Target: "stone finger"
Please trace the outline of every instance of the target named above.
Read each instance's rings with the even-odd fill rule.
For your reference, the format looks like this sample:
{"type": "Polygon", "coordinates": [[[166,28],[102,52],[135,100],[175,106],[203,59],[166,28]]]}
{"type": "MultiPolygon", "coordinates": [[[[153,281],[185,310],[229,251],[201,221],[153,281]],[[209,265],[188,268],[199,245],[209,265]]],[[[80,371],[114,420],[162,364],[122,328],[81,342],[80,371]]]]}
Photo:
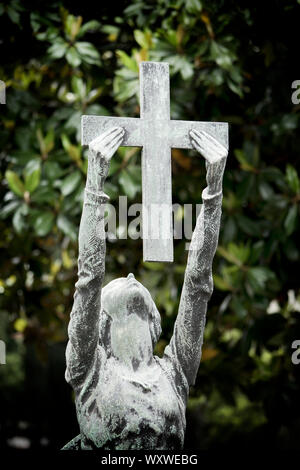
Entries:
{"type": "Polygon", "coordinates": [[[107,134],[106,134],[102,140],[102,143],[103,147],[107,147],[113,139],[115,139],[117,136],[125,134],[123,128],[119,127],[115,127],[107,134]]]}
{"type": "Polygon", "coordinates": [[[204,131],[201,131],[201,133],[203,136],[205,138],[215,145],[218,149],[227,150],[226,147],[213,137],[213,136],[208,133],[204,131]]]}
{"type": "Polygon", "coordinates": [[[195,149],[196,150],[200,153],[202,154],[203,150],[200,144],[196,140],[192,139],[191,142],[192,144],[195,149]]]}
{"type": "Polygon", "coordinates": [[[122,138],[117,140],[116,140],[112,146],[106,147],[105,152],[105,153],[110,160],[111,157],[116,151],[121,144],[123,139],[122,138]]]}
{"type": "Polygon", "coordinates": [[[196,140],[201,140],[201,135],[195,130],[191,130],[190,133],[190,137],[196,140]]]}
{"type": "Polygon", "coordinates": [[[116,132],[116,128],[117,130],[116,126],[115,128],[110,128],[103,133],[102,133],[91,141],[89,145],[94,147],[100,145],[103,141],[104,140],[112,133],[116,132]]]}
{"type": "Polygon", "coordinates": [[[211,150],[207,148],[207,146],[202,145],[195,141],[194,142],[192,141],[193,144],[196,149],[208,162],[210,164],[214,163],[216,160],[216,158],[213,152],[209,151],[211,150]]]}
{"type": "Polygon", "coordinates": [[[105,151],[114,148],[118,147],[122,142],[123,140],[124,132],[120,135],[115,136],[113,140],[109,142],[107,146],[105,147],[105,151]]]}

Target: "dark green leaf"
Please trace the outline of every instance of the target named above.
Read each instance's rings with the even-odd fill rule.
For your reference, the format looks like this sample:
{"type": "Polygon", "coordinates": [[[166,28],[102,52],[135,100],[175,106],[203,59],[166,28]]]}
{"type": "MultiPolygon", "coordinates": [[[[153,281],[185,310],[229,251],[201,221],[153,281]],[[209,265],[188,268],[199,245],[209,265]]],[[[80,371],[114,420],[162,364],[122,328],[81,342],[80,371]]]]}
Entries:
{"type": "Polygon", "coordinates": [[[73,241],[77,241],[77,230],[75,226],[65,215],[61,214],[60,214],[57,219],[57,225],[59,229],[73,241]]]}
{"type": "Polygon", "coordinates": [[[292,234],[295,228],[296,224],[298,208],[296,204],[293,204],[289,209],[286,217],[284,222],[284,226],[286,231],[286,233],[288,236],[292,234]]]}
{"type": "Polygon", "coordinates": [[[18,234],[22,234],[24,231],[26,227],[26,221],[24,211],[24,207],[22,204],[15,212],[12,220],[13,226],[18,234]]]}
{"type": "Polygon", "coordinates": [[[36,203],[41,204],[45,203],[48,205],[56,205],[59,199],[59,196],[53,189],[48,186],[39,186],[35,192],[31,195],[31,200],[36,203]]]}
{"type": "Polygon", "coordinates": [[[67,176],[62,182],[61,186],[61,190],[63,195],[66,196],[70,194],[76,189],[79,184],[81,180],[81,173],[78,171],[74,171],[74,172],[67,176]]]}
{"type": "Polygon", "coordinates": [[[77,37],[81,37],[87,33],[88,32],[94,32],[100,29],[101,25],[98,20],[91,20],[89,21],[83,25],[81,27],[78,34],[77,33],[77,37]]]}
{"type": "Polygon", "coordinates": [[[11,190],[17,195],[21,197],[23,197],[25,190],[24,184],[16,173],[10,170],[6,170],[5,177],[11,190]]]}
{"type": "Polygon", "coordinates": [[[76,68],[77,67],[81,64],[81,58],[77,51],[76,51],[75,47],[72,46],[67,50],[66,57],[67,60],[70,65],[76,68]]]}
{"type": "Polygon", "coordinates": [[[66,53],[68,44],[62,40],[55,40],[57,41],[48,48],[48,52],[52,58],[57,59],[62,58],[66,53]]]}
{"type": "Polygon", "coordinates": [[[40,181],[41,172],[40,161],[36,159],[29,161],[25,168],[24,172],[25,180],[25,190],[31,193],[33,193],[38,186],[40,181]]]}
{"type": "Polygon", "coordinates": [[[241,230],[248,235],[260,237],[261,235],[261,231],[260,222],[256,221],[253,220],[248,217],[241,215],[237,218],[237,222],[241,230]]]}
{"type": "Polygon", "coordinates": [[[265,267],[254,267],[249,269],[248,274],[248,279],[254,291],[260,290],[265,288],[266,282],[270,279],[274,279],[274,275],[270,269],[265,267]]]}
{"type": "Polygon", "coordinates": [[[300,192],[300,182],[296,169],[290,165],[287,165],[286,172],[286,179],[289,186],[292,190],[296,194],[300,192]]]}
{"type": "Polygon", "coordinates": [[[138,72],[138,66],[136,62],[133,58],[129,57],[125,52],[121,50],[117,50],[116,52],[118,56],[123,64],[123,65],[129,69],[134,72],[138,72]]]}
{"type": "Polygon", "coordinates": [[[76,48],[81,57],[87,62],[92,64],[96,64],[100,65],[100,57],[99,53],[96,49],[91,43],[87,42],[77,42],[75,45],[76,48]]]}
{"type": "Polygon", "coordinates": [[[20,206],[20,200],[13,200],[6,204],[0,211],[0,218],[3,219],[4,219],[13,212],[20,206]]]}
{"type": "Polygon", "coordinates": [[[7,10],[7,13],[12,22],[18,24],[20,23],[20,16],[19,12],[18,12],[12,7],[8,6],[6,12],[7,10]]]}
{"type": "Polygon", "coordinates": [[[45,177],[51,181],[58,180],[64,173],[64,171],[59,164],[55,161],[46,161],[44,165],[45,177]]]}
{"type": "Polygon", "coordinates": [[[41,213],[35,218],[34,223],[34,228],[36,235],[42,237],[47,235],[51,230],[54,224],[54,214],[51,212],[44,212],[46,213],[41,213]]]}
{"type": "Polygon", "coordinates": [[[196,14],[202,10],[202,2],[199,0],[186,0],[185,5],[186,8],[189,13],[196,14]]]}

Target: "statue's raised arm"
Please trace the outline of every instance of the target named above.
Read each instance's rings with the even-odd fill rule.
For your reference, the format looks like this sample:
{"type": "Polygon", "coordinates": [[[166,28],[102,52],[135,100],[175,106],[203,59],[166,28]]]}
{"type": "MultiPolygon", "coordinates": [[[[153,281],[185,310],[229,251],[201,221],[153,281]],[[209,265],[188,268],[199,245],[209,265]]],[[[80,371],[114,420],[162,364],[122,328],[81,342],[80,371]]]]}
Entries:
{"type": "Polygon", "coordinates": [[[72,386],[75,392],[79,390],[94,363],[96,350],[99,337],[99,326],[101,299],[101,289],[105,271],[105,254],[106,248],[104,222],[104,210],[108,197],[103,191],[103,186],[109,170],[110,159],[122,142],[124,134],[123,128],[115,127],[110,129],[92,141],[89,146],[88,167],[82,215],[80,224],[79,237],[78,280],[75,287],[74,301],[68,330],[69,340],[66,353],[67,368],[66,373],[66,379],[72,386]]]}
{"type": "Polygon", "coordinates": [[[228,150],[211,136],[205,132],[190,131],[190,136],[193,146],[206,160],[206,175],[207,185],[202,194],[202,206],[191,241],[178,314],[174,328],[174,332],[169,345],[165,350],[165,357],[177,360],[183,371],[189,385],[193,385],[195,380],[201,357],[201,351],[206,318],[207,303],[211,296],[213,291],[212,264],[217,246],[220,226],[222,198],[222,183],[228,150]]]}

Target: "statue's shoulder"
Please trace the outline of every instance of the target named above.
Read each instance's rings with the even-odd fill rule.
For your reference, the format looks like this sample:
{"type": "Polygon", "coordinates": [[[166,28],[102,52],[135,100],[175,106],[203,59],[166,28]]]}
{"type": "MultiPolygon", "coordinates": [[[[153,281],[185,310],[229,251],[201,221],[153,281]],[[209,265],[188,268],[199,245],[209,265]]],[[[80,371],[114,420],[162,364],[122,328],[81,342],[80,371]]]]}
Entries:
{"type": "Polygon", "coordinates": [[[176,391],[182,393],[183,397],[187,396],[189,389],[188,382],[181,365],[176,356],[172,352],[171,347],[167,346],[164,353],[163,357],[154,356],[155,361],[157,362],[173,386],[175,386],[176,391]]]}
{"type": "Polygon", "coordinates": [[[61,450],[81,450],[81,434],[80,434],[74,438],[65,445],[61,450]]]}
{"type": "Polygon", "coordinates": [[[97,450],[93,442],[88,439],[83,435],[79,434],[65,445],[61,450],[69,450],[73,451],[77,450],[81,451],[82,450],[97,450]]]}

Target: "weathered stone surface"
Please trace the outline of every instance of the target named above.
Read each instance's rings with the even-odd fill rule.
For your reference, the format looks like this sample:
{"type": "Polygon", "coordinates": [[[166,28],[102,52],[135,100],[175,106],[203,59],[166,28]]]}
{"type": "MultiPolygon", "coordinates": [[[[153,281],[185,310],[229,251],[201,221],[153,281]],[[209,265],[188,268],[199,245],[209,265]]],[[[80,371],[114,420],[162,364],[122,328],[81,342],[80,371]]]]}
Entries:
{"type": "Polygon", "coordinates": [[[172,186],[171,163],[171,149],[168,142],[169,130],[165,123],[170,121],[170,100],[169,67],[166,63],[143,62],[140,67],[140,113],[143,124],[141,131],[143,139],[142,161],[143,228],[144,260],[173,262],[173,236],[172,213],[172,186]]]}
{"type": "Polygon", "coordinates": [[[2,365],[6,364],[6,345],[4,341],[2,340],[0,340],[0,365],[2,365]]]}
{"type": "Polygon", "coordinates": [[[4,82],[0,80],[0,104],[5,104],[6,102],[5,84],[4,82]]]}
{"type": "Polygon", "coordinates": [[[171,170],[171,148],[193,149],[189,135],[192,129],[199,131],[203,130],[207,132],[227,148],[228,144],[228,123],[195,122],[170,120],[170,99],[169,68],[168,63],[142,62],[140,66],[140,98],[141,118],[126,118],[94,116],[82,116],[82,144],[87,145],[95,138],[112,126],[118,126],[123,128],[125,133],[122,145],[142,147],[143,219],[143,255],[144,261],[158,261],[173,262],[172,195],[171,170]]]}
{"type": "MultiPolygon", "coordinates": [[[[143,144],[142,129],[144,124],[140,118],[131,118],[84,115],[82,118],[82,145],[88,145],[94,139],[110,128],[116,126],[122,127],[125,132],[122,146],[129,147],[133,146],[142,148],[143,144]]],[[[208,133],[221,143],[224,147],[228,148],[228,123],[222,122],[182,121],[184,120],[172,120],[163,124],[169,129],[168,138],[170,147],[181,149],[193,149],[189,135],[190,130],[204,131],[208,133]]]]}
{"type": "Polygon", "coordinates": [[[212,264],[218,240],[221,212],[223,175],[228,149],[207,133],[194,129],[189,133],[190,145],[202,154],[207,163],[207,187],[202,193],[203,203],[191,242],[178,313],[170,343],[166,348],[162,359],[153,355],[153,350],[161,331],[159,313],[148,290],[130,274],[125,278],[116,279],[101,289],[105,271],[105,253],[104,204],[107,199],[103,187],[108,172],[110,158],[127,137],[119,126],[108,130],[90,142],[89,161],[84,203],[79,236],[78,278],[68,331],[69,339],[66,355],[67,364],[66,379],[74,388],[80,433],[64,449],[126,449],[179,450],[183,445],[185,426],[185,409],[190,385],[194,384],[200,361],[208,300],[213,291],[212,264]]]}

